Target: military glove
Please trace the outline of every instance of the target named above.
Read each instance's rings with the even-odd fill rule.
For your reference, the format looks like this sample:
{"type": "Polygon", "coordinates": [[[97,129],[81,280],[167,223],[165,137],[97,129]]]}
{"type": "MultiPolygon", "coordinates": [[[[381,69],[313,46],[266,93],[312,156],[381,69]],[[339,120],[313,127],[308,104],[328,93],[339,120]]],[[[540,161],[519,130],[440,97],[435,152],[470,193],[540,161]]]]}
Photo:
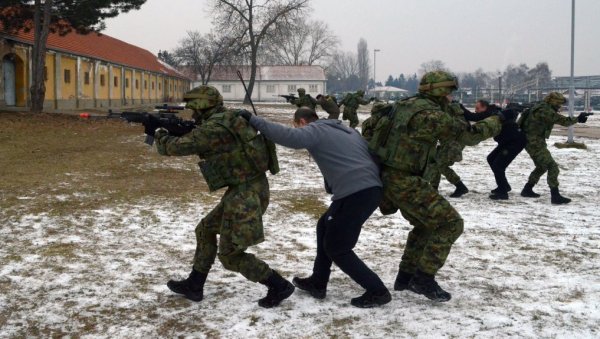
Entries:
{"type": "Polygon", "coordinates": [[[169,133],[166,129],[162,128],[157,128],[154,134],[154,138],[158,141],[159,140],[165,136],[169,135],[169,133]]]}
{"type": "Polygon", "coordinates": [[[249,122],[252,116],[252,113],[247,110],[243,109],[238,112],[239,117],[240,116],[249,122]]]}
{"type": "Polygon", "coordinates": [[[589,115],[583,112],[582,113],[581,112],[577,118],[578,123],[586,123],[587,121],[587,117],[589,115]]]}

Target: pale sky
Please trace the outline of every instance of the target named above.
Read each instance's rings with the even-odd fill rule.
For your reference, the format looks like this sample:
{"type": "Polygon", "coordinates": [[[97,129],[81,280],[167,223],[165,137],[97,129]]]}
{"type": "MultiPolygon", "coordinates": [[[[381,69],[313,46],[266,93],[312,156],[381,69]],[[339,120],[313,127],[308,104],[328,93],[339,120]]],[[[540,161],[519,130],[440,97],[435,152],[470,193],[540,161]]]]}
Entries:
{"type": "MultiPolygon", "coordinates": [[[[367,40],[372,64],[374,47],[379,50],[376,61],[377,81],[383,81],[390,75],[411,74],[417,71],[422,63],[434,59],[441,60],[454,72],[471,72],[481,67],[486,71],[504,70],[507,65],[524,63],[533,68],[537,62],[546,61],[555,76],[570,75],[571,21],[571,0],[311,0],[312,7],[311,18],[325,21],[342,42],[341,49],[355,52],[358,41],[361,37],[367,40]]],[[[173,50],[189,29],[207,33],[211,28],[211,20],[207,12],[207,0],[148,0],[139,11],[134,11],[106,21],[107,28],[103,33],[146,49],[156,54],[160,50],[173,50]]],[[[577,0],[575,16],[575,75],[600,75],[600,0],[577,0]]]]}

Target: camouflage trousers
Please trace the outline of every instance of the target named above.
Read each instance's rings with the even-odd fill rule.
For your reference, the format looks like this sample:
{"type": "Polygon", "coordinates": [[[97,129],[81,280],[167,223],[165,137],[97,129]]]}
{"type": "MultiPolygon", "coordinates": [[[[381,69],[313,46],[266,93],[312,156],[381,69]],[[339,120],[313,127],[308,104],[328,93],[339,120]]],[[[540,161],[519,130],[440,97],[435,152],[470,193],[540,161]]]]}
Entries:
{"type": "Polygon", "coordinates": [[[271,270],[267,264],[253,255],[245,252],[248,247],[264,241],[262,217],[269,203],[269,188],[266,176],[262,175],[261,177],[243,185],[229,187],[218,205],[202,219],[195,229],[197,244],[194,260],[194,269],[203,273],[208,273],[218,253],[219,260],[226,269],[240,273],[250,281],[257,282],[265,280],[270,274],[271,270]],[[217,244],[217,233],[220,237],[217,244]]]}
{"type": "Polygon", "coordinates": [[[535,165],[535,168],[529,176],[528,183],[535,186],[539,181],[542,175],[547,172],[547,182],[550,188],[557,188],[559,184],[558,180],[559,170],[558,166],[548,149],[545,139],[532,139],[527,141],[527,144],[525,148],[526,152],[529,154],[535,165]]]}
{"type": "Polygon", "coordinates": [[[399,269],[412,274],[418,269],[423,272],[434,275],[444,264],[452,246],[463,232],[463,220],[459,214],[431,185],[428,181],[421,177],[403,173],[386,167],[383,171],[382,177],[384,188],[384,202],[398,208],[403,216],[414,227],[409,233],[399,269]]]}
{"type": "Polygon", "coordinates": [[[344,106],[343,115],[343,120],[349,120],[349,127],[354,128],[358,126],[359,122],[357,114],[357,108],[355,108],[344,106]]]}

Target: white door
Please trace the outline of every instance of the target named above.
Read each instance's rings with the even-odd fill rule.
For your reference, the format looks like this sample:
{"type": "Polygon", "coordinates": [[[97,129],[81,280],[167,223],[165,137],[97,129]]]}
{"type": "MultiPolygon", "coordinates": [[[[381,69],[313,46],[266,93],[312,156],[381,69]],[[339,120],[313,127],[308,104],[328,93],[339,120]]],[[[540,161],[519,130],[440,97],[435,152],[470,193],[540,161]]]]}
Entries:
{"type": "Polygon", "coordinates": [[[4,94],[5,102],[7,106],[16,106],[15,87],[16,87],[15,82],[15,63],[7,59],[3,59],[4,81],[4,94]]]}

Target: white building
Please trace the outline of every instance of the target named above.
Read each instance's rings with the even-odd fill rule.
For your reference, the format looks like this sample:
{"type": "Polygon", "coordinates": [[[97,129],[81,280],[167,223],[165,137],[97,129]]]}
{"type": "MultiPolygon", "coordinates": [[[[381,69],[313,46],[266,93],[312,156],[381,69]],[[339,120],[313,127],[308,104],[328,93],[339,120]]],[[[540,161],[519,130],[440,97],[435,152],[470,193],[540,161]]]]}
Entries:
{"type": "MultiPolygon", "coordinates": [[[[277,95],[288,95],[293,94],[297,96],[297,88],[304,88],[308,94],[314,97],[319,94],[324,94],[327,90],[326,84],[327,80],[323,68],[319,66],[257,66],[256,76],[252,96],[252,101],[286,101],[277,95]]],[[[221,66],[214,69],[208,84],[215,87],[219,90],[226,101],[242,101],[245,97],[245,92],[237,74],[238,69],[242,74],[242,76],[248,87],[250,76],[250,66],[221,66]]],[[[199,81],[194,83],[194,87],[201,85],[199,81]]]]}

